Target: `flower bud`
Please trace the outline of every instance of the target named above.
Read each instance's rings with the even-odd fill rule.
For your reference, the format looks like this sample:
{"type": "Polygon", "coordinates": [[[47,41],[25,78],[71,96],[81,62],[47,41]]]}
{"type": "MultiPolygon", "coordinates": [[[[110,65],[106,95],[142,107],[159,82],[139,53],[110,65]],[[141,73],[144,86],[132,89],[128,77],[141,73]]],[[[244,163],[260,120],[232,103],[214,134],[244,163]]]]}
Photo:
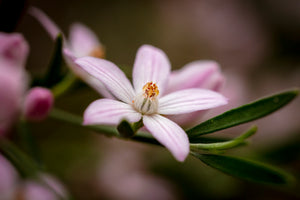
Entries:
{"type": "Polygon", "coordinates": [[[24,110],[24,117],[29,120],[33,121],[37,121],[42,120],[47,117],[47,116],[53,105],[53,101],[54,101],[51,91],[45,88],[37,87],[30,89],[29,91],[25,98],[23,112],[24,110]]]}
{"type": "Polygon", "coordinates": [[[29,48],[28,44],[22,35],[17,33],[8,34],[6,33],[0,33],[0,57],[1,63],[6,65],[7,66],[20,67],[24,67],[28,55],[29,49],[29,48]]]}

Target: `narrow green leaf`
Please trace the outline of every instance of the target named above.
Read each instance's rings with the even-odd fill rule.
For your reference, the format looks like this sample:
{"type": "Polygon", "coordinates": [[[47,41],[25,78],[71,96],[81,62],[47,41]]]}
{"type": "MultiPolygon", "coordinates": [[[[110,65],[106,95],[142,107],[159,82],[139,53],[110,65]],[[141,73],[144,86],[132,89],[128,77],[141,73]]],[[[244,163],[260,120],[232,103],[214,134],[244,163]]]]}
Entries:
{"type": "Polygon", "coordinates": [[[265,184],[278,185],[282,185],[290,183],[294,179],[291,175],[286,172],[282,170],[269,165],[264,164],[259,162],[236,157],[220,155],[206,154],[202,154],[191,152],[192,155],[199,159],[206,164],[229,175],[249,181],[265,184]]]}
{"type": "Polygon", "coordinates": [[[18,143],[25,151],[29,155],[33,158],[36,163],[41,167],[43,166],[40,153],[37,142],[36,141],[31,132],[28,122],[27,122],[24,120],[20,120],[17,127],[18,139],[19,142],[18,143]]]}
{"type": "Polygon", "coordinates": [[[4,139],[1,139],[0,142],[0,150],[5,157],[14,165],[22,177],[34,177],[37,173],[39,169],[39,166],[26,154],[22,152],[19,148],[9,141],[4,139]]]}
{"type": "Polygon", "coordinates": [[[213,132],[231,127],[257,119],[265,116],[277,110],[285,105],[295,98],[298,93],[298,89],[288,91],[284,92],[268,97],[258,100],[252,103],[248,104],[242,106],[228,111],[220,115],[206,121],[198,125],[187,131],[187,133],[189,136],[190,140],[197,138],[201,135],[207,134],[213,132]]]}
{"type": "Polygon", "coordinates": [[[251,127],[251,128],[241,135],[231,140],[222,142],[208,143],[192,143],[190,144],[190,148],[196,150],[223,150],[233,148],[242,145],[246,143],[245,140],[257,132],[257,127],[255,126],[251,127]]]}
{"type": "Polygon", "coordinates": [[[63,59],[62,55],[63,41],[63,36],[60,34],[58,34],[57,39],[56,37],[54,51],[52,57],[52,58],[48,67],[48,70],[44,79],[43,84],[44,86],[49,87],[49,88],[53,86],[58,82],[60,81],[62,77],[61,72],[62,63],[63,59]]]}

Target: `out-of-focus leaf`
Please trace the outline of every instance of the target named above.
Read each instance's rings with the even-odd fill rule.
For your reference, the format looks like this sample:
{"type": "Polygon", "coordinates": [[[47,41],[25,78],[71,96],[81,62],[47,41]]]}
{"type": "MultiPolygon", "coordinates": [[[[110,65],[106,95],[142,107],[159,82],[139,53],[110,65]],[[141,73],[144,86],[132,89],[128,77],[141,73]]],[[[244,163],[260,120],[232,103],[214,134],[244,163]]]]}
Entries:
{"type": "Polygon", "coordinates": [[[60,34],[59,33],[55,41],[54,51],[49,65],[48,68],[48,70],[45,77],[43,81],[43,85],[49,88],[53,86],[62,79],[62,72],[61,72],[63,60],[62,52],[63,44],[63,36],[60,34]]]}
{"type": "Polygon", "coordinates": [[[25,150],[27,154],[31,156],[39,166],[43,167],[42,166],[42,162],[39,149],[35,139],[32,134],[28,123],[24,120],[20,120],[17,127],[18,137],[19,140],[18,144],[20,144],[22,148],[23,149],[25,150]]]}
{"type": "Polygon", "coordinates": [[[224,113],[206,121],[194,127],[187,131],[187,135],[188,134],[191,142],[194,138],[198,138],[199,136],[238,125],[244,123],[263,117],[277,110],[285,105],[295,98],[298,93],[298,89],[292,90],[276,94],[272,96],[260,99],[252,103],[248,104],[242,106],[228,111],[224,113]]]}
{"type": "Polygon", "coordinates": [[[39,167],[29,156],[22,152],[19,148],[9,141],[4,139],[1,139],[0,142],[0,150],[5,157],[14,165],[22,177],[34,177],[37,173],[39,169],[39,167]]]}
{"type": "Polygon", "coordinates": [[[268,165],[255,161],[245,159],[236,157],[220,155],[206,154],[201,154],[193,152],[191,154],[209,166],[221,171],[232,176],[243,179],[249,181],[265,184],[278,185],[282,185],[290,183],[294,179],[291,175],[284,171],[268,165]]]}

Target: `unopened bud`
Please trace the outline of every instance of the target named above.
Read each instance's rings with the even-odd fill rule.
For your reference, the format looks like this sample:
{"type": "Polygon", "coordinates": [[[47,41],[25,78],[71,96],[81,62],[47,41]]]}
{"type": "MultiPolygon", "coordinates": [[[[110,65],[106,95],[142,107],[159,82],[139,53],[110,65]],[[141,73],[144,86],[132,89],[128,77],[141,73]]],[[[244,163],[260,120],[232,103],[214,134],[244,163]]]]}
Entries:
{"type": "Polygon", "coordinates": [[[50,90],[45,88],[37,87],[35,87],[30,90],[25,98],[24,105],[24,117],[29,120],[36,121],[42,120],[46,118],[53,105],[53,100],[54,102],[53,96],[50,90]]]}

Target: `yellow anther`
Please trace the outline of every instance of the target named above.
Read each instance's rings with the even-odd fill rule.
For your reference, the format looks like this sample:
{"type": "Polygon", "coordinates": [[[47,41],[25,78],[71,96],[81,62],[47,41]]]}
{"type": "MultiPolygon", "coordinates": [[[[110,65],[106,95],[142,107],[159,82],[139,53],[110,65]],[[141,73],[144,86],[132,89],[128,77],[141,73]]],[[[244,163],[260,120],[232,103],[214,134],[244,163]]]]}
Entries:
{"type": "Polygon", "coordinates": [[[95,57],[98,58],[104,58],[105,56],[105,52],[103,47],[97,47],[93,49],[89,54],[89,56],[95,57]]]}
{"type": "Polygon", "coordinates": [[[151,82],[146,83],[143,87],[144,94],[143,92],[143,94],[145,98],[154,99],[159,95],[159,91],[157,85],[151,81],[151,82]]]}

